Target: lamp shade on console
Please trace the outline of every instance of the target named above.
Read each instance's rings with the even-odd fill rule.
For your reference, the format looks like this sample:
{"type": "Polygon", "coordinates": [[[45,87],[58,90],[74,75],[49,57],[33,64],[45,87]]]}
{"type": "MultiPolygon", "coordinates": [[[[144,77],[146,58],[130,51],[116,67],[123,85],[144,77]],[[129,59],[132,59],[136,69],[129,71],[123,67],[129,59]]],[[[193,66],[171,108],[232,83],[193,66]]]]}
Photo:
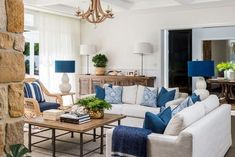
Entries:
{"type": "Polygon", "coordinates": [[[144,76],[143,73],[143,56],[146,55],[153,53],[153,48],[151,44],[147,42],[139,42],[141,43],[137,43],[134,47],[133,53],[136,54],[142,55],[141,56],[141,71],[140,75],[144,76]]]}
{"type": "Polygon", "coordinates": [[[64,93],[69,93],[71,89],[71,84],[69,82],[69,78],[67,74],[68,73],[74,73],[75,71],[75,61],[71,60],[61,61],[63,60],[59,60],[55,61],[55,72],[58,73],[63,73],[61,81],[62,81],[62,82],[59,86],[61,92],[64,93]]]}
{"type": "Polygon", "coordinates": [[[214,74],[214,61],[189,61],[188,64],[188,76],[193,77],[209,77],[214,76],[215,72],[214,74]]]}

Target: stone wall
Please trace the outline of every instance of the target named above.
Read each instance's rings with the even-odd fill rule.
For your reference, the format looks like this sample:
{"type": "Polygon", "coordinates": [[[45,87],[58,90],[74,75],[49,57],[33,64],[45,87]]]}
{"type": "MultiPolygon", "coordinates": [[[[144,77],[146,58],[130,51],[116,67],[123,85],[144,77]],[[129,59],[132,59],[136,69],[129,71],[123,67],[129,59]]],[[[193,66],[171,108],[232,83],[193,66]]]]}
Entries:
{"type": "Polygon", "coordinates": [[[8,150],[9,145],[16,144],[24,142],[23,137],[23,125],[24,125],[22,117],[24,113],[24,101],[23,86],[22,82],[25,76],[24,61],[23,50],[24,52],[24,39],[23,35],[24,27],[24,8],[22,0],[0,0],[0,156],[4,156],[4,152],[8,150]]]}

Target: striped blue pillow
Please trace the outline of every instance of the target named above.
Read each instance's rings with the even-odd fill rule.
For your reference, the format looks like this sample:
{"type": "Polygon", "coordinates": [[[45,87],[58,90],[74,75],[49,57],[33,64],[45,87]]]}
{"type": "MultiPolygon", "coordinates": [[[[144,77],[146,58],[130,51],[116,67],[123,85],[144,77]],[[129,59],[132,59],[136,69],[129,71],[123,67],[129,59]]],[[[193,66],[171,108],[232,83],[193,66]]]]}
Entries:
{"type": "Polygon", "coordinates": [[[45,98],[42,91],[40,84],[38,81],[36,81],[32,83],[24,83],[24,96],[27,98],[33,98],[37,100],[39,102],[45,102],[45,98]]]}

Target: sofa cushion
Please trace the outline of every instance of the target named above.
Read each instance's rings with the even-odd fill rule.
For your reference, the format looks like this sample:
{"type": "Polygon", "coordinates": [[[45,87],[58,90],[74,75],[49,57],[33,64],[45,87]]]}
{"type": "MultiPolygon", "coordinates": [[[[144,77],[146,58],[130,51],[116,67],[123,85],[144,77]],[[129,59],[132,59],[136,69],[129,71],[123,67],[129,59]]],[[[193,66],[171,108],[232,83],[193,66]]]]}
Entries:
{"type": "MultiPolygon", "coordinates": [[[[139,85],[138,84],[137,96],[136,100],[136,104],[139,104],[137,105],[141,104],[144,92],[145,86],[139,85]]],[[[157,89],[157,88],[150,87],[146,87],[151,90],[151,91],[157,89]]]]}
{"type": "Polygon", "coordinates": [[[147,112],[151,112],[155,114],[158,114],[160,112],[160,108],[155,108],[138,105],[124,104],[121,106],[123,106],[122,113],[124,115],[132,117],[143,118],[145,117],[145,113],[147,112]]]}
{"type": "Polygon", "coordinates": [[[132,86],[123,86],[122,101],[123,103],[130,104],[136,104],[136,98],[138,86],[136,85],[132,86]]]}
{"type": "Polygon", "coordinates": [[[162,87],[160,92],[157,98],[157,105],[158,107],[165,106],[166,103],[170,101],[174,100],[176,90],[173,90],[169,91],[163,87],[162,87]]]}
{"type": "Polygon", "coordinates": [[[58,109],[60,105],[58,103],[46,102],[42,102],[40,103],[39,104],[40,110],[41,112],[52,109],[58,109]]]}
{"type": "Polygon", "coordinates": [[[123,107],[124,104],[111,104],[112,106],[113,107],[109,110],[105,110],[105,113],[116,114],[122,114],[123,112],[122,113],[123,107]]]}
{"type": "Polygon", "coordinates": [[[154,134],[155,133],[163,134],[165,129],[171,118],[171,108],[169,107],[162,112],[158,114],[157,115],[150,112],[146,112],[145,117],[143,128],[151,130],[154,134]]]}
{"type": "Polygon", "coordinates": [[[156,101],[157,99],[158,90],[157,89],[153,90],[151,90],[146,87],[145,87],[143,95],[142,101],[140,105],[151,107],[156,107],[157,105],[156,103],[158,102],[156,101]]]}
{"type": "Polygon", "coordinates": [[[105,87],[105,99],[108,103],[115,104],[121,104],[122,102],[122,87],[118,87],[120,86],[111,88],[109,87],[105,87]]]}
{"type": "Polygon", "coordinates": [[[179,135],[179,133],[187,127],[203,117],[204,115],[205,117],[205,108],[203,104],[201,103],[197,103],[187,108],[178,113],[174,116],[172,118],[166,128],[164,134],[169,135],[175,136],[179,135]]]}
{"type": "Polygon", "coordinates": [[[176,107],[172,110],[172,116],[176,115],[178,113],[184,109],[188,107],[193,105],[194,104],[191,98],[189,97],[188,97],[176,107]]]}
{"type": "Polygon", "coordinates": [[[220,102],[219,104],[219,100],[217,96],[215,95],[210,95],[208,98],[201,102],[198,103],[202,103],[204,105],[206,114],[207,114],[219,106],[220,102]]]}
{"type": "MultiPolygon", "coordinates": [[[[96,93],[95,97],[103,100],[105,99],[105,89],[104,88],[97,85],[95,87],[95,93],[96,93]]],[[[108,87],[112,88],[112,84],[106,84],[108,85],[103,87],[108,87]]]]}
{"type": "Polygon", "coordinates": [[[39,103],[41,102],[45,102],[45,100],[44,95],[39,82],[37,81],[30,83],[26,83],[25,81],[24,86],[24,96],[27,98],[31,98],[36,99],[39,103]]]}
{"type": "MultiPolygon", "coordinates": [[[[175,95],[174,99],[178,99],[180,96],[179,88],[177,87],[173,88],[166,88],[168,92],[169,91],[175,90],[175,95]]],[[[159,94],[162,88],[161,86],[158,90],[158,92],[159,94]]]]}
{"type": "Polygon", "coordinates": [[[189,97],[192,99],[193,103],[196,103],[198,101],[202,101],[200,99],[200,95],[198,95],[194,93],[189,97]]]}

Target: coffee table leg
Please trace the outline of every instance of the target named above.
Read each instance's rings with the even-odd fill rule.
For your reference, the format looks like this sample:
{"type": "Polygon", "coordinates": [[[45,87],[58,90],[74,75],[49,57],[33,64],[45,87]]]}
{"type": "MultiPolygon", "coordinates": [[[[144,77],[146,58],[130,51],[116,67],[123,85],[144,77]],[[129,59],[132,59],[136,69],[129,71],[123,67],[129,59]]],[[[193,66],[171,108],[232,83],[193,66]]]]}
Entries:
{"type": "Polygon", "coordinates": [[[118,125],[121,125],[121,120],[118,120],[118,125]]]}
{"type": "Polygon", "coordinates": [[[56,141],[55,137],[56,139],[55,134],[55,129],[52,129],[52,154],[53,152],[52,156],[55,157],[56,151],[56,144],[55,139],[56,141]]]}
{"type": "Polygon", "coordinates": [[[71,132],[71,138],[74,138],[74,132],[71,132]]]}
{"type": "Polygon", "coordinates": [[[31,130],[32,132],[31,128],[31,124],[29,124],[28,138],[28,148],[31,153],[31,144],[32,142],[31,137],[32,137],[31,134],[31,130]]]}
{"type": "Polygon", "coordinates": [[[93,142],[97,141],[96,140],[96,129],[93,129],[93,142]]]}
{"type": "Polygon", "coordinates": [[[83,133],[80,133],[80,157],[83,157],[83,133]]]}
{"type": "Polygon", "coordinates": [[[101,138],[100,145],[100,154],[103,154],[103,144],[104,132],[104,128],[105,127],[101,126],[101,135],[100,140],[101,138]]]}

